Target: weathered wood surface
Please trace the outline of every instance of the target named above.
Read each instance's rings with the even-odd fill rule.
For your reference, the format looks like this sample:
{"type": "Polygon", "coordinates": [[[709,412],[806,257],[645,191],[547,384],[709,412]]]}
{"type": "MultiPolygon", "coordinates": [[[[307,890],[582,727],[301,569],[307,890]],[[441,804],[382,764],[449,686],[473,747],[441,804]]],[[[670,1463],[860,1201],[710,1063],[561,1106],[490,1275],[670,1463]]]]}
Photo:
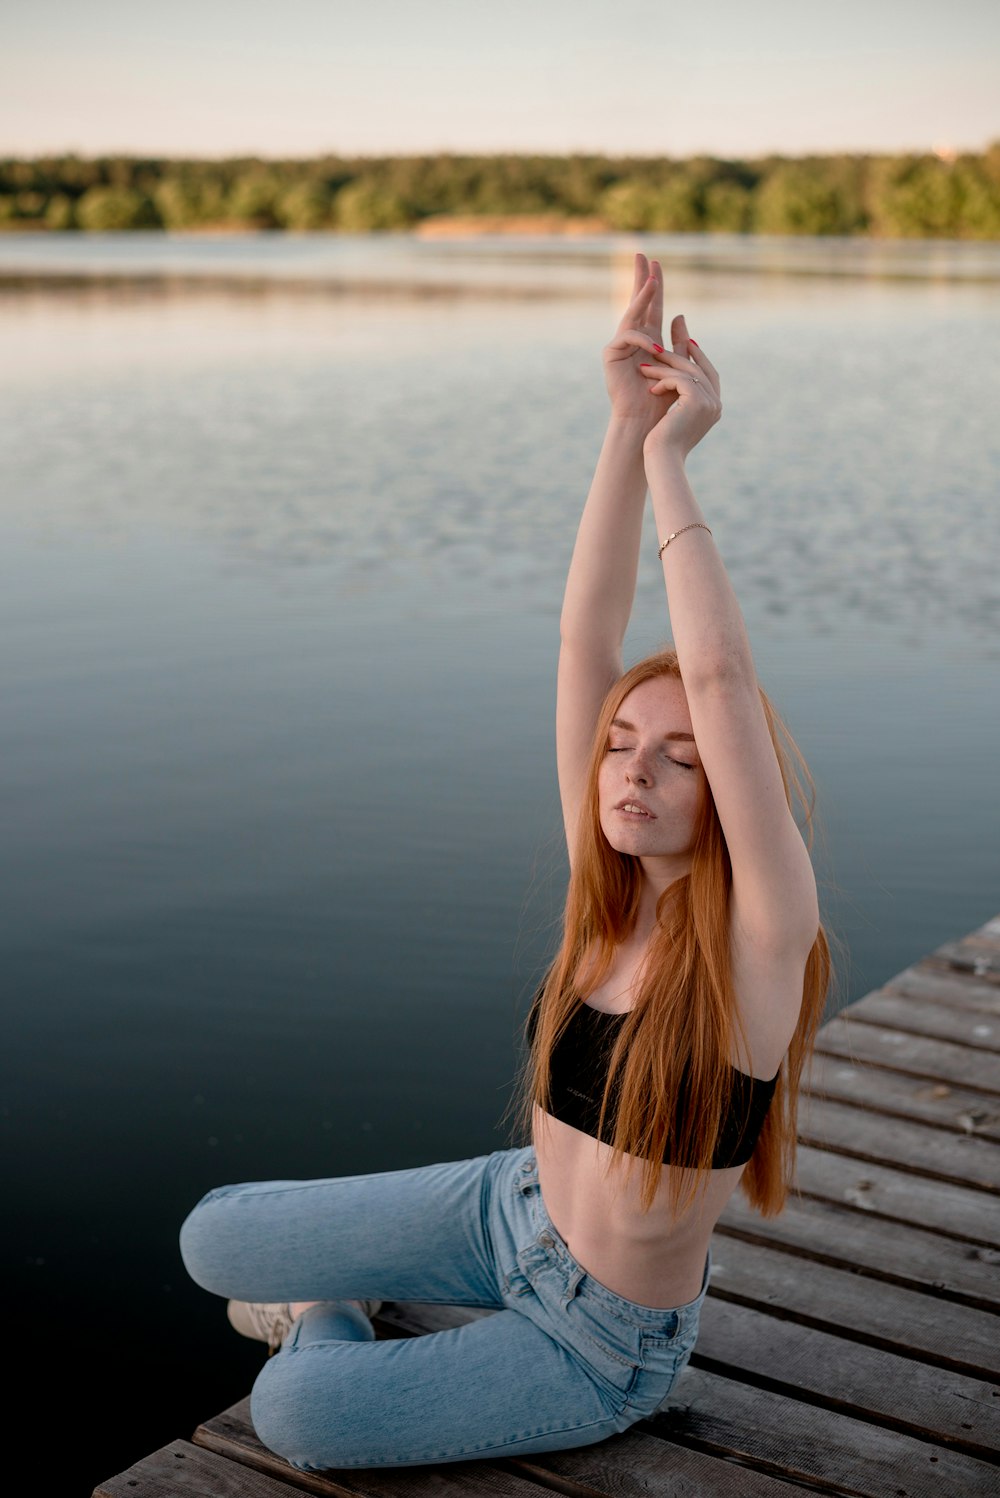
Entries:
{"type": "Polygon", "coordinates": [[[812,1059],[807,1096],[800,1099],[800,1109],[809,1108],[813,1097],[847,1102],[869,1111],[936,1125],[942,1129],[1000,1142],[1000,1097],[959,1084],[947,1084],[883,1069],[879,1073],[877,1095],[872,1095],[870,1069],[865,1065],[857,1065],[836,1056],[815,1052],[812,1059]]]}
{"type": "MultiPolygon", "coordinates": [[[[389,1498],[467,1493],[529,1498],[545,1490],[591,1498],[654,1494],[661,1498],[785,1498],[804,1492],[904,1498],[980,1498],[1000,1492],[1000,916],[959,941],[948,942],[824,1025],[800,1105],[797,1189],[779,1218],[763,1220],[738,1193],[722,1214],[713,1243],[713,1274],[693,1359],[658,1415],[601,1444],[514,1460],[307,1474],[296,1471],[262,1447],[250,1424],[248,1399],[199,1427],[192,1443],[177,1441],[97,1488],[93,1498],[291,1498],[295,1492],[389,1498]]],[[[426,1334],[488,1312],[390,1303],[375,1324],[382,1338],[426,1334]]]]}
{"type": "MultiPolygon", "coordinates": [[[[346,1493],[370,1495],[374,1498],[394,1498],[398,1492],[416,1496],[457,1492],[503,1494],[515,1498],[540,1498],[538,1485],[559,1486],[553,1474],[557,1471],[586,1487],[568,1486],[564,1491],[585,1493],[675,1491],[696,1494],[731,1492],[735,1497],[747,1493],[776,1498],[788,1492],[787,1486],[765,1478],[766,1485],[751,1487],[730,1481],[736,1474],[716,1457],[692,1450],[664,1449],[663,1444],[633,1430],[594,1447],[492,1463],[480,1461],[436,1466],[291,1475],[287,1466],[260,1444],[249,1420],[249,1399],[244,1401],[199,1428],[194,1439],[218,1453],[263,1470],[290,1475],[295,1482],[307,1477],[310,1491],[325,1495],[346,1493]],[[650,1486],[649,1477],[667,1466],[672,1476],[681,1476],[689,1486],[675,1489],[659,1489],[650,1486]],[[594,1487],[594,1473],[602,1473],[602,1486],[594,1487]]],[[[414,1306],[395,1323],[408,1319],[416,1335],[422,1319],[414,1306]]],[[[444,1320],[453,1325],[467,1318],[461,1313],[444,1320]]],[[[436,1318],[433,1330],[442,1329],[436,1318]]]]}

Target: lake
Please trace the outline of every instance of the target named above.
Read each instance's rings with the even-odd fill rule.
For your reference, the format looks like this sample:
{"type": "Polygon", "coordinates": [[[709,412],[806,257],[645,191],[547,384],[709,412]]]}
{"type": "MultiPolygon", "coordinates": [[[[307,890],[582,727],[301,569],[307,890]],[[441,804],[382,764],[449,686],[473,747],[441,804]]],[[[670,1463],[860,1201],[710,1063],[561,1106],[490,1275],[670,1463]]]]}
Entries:
{"type": "MultiPolygon", "coordinates": [[[[478,1154],[512,1143],[502,1123],[528,999],[554,941],[565,869],[554,765],[552,713],[561,585],[607,417],[600,354],[626,299],[635,247],[664,258],[668,301],[722,373],[725,417],[689,458],[689,475],[744,610],[759,676],[811,765],[822,832],[814,851],[824,919],[844,946],[834,1010],[1000,910],[998,478],[1000,474],[1000,246],[677,236],[427,242],[413,237],[132,235],[0,236],[2,579],[0,614],[3,969],[8,1022],[2,1065],[9,1279],[30,1348],[25,1388],[81,1445],[59,1468],[85,1490],[247,1393],[261,1353],[229,1332],[221,1306],[187,1282],[175,1246],[180,1220],[208,1187],[236,1179],[361,1173],[478,1154]]],[[[670,635],[650,518],[626,659],[638,658],[670,635]]]]}

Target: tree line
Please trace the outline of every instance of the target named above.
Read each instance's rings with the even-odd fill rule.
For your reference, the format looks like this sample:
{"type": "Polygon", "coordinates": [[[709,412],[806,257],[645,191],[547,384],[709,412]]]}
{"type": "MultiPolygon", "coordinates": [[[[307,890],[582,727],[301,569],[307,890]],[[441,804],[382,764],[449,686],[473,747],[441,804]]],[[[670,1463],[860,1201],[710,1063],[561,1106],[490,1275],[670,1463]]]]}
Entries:
{"type": "Polygon", "coordinates": [[[750,159],[519,155],[437,155],[269,160],[254,157],[213,160],[69,155],[0,159],[0,229],[75,231],[247,229],[359,232],[412,229],[435,217],[535,216],[581,221],[598,230],[1000,239],[1000,138],[981,152],[778,156],[750,159]]]}

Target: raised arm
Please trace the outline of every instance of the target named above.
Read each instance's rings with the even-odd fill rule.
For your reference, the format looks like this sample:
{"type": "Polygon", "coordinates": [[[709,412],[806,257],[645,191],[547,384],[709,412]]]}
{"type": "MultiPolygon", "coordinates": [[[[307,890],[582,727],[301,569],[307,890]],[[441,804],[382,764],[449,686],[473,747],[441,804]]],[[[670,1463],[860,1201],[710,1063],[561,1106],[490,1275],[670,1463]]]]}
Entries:
{"type": "Polygon", "coordinates": [[[739,935],[762,955],[805,955],[815,941],[819,919],[815,880],[809,855],[789,808],[759,692],[753,659],[743,617],[715,540],[687,479],[686,455],[721,416],[719,377],[713,365],[688,335],[684,317],[674,317],[671,327],[672,351],[640,365],[653,396],[668,395],[672,402],[644,441],[644,459],[660,541],[670,540],[661,553],[673,642],[678,658],[697,747],[725,836],[733,873],[732,918],[739,935]]]}
{"type": "Polygon", "coordinates": [[[557,698],[557,758],[562,806],[571,861],[586,767],[601,701],[622,670],[622,646],[634,599],[646,486],[642,442],[666,410],[665,398],[653,396],[639,366],[640,359],[661,357],[663,290],[661,267],[637,253],[632,299],[602,357],[612,412],[579,527],[566,584],[562,612],[557,698]]]}

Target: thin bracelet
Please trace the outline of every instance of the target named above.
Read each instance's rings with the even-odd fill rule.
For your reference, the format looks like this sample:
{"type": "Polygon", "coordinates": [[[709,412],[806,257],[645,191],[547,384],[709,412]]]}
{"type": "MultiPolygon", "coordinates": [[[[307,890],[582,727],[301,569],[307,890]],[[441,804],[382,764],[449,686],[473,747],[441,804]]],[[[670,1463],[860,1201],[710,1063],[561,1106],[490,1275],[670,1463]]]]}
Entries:
{"type": "Polygon", "coordinates": [[[669,535],[661,544],[658,551],[658,558],[662,558],[662,554],[671,541],[677,536],[687,529],[699,527],[708,530],[710,535],[712,534],[710,528],[702,522],[694,522],[689,525],[683,527],[669,535]]]}

